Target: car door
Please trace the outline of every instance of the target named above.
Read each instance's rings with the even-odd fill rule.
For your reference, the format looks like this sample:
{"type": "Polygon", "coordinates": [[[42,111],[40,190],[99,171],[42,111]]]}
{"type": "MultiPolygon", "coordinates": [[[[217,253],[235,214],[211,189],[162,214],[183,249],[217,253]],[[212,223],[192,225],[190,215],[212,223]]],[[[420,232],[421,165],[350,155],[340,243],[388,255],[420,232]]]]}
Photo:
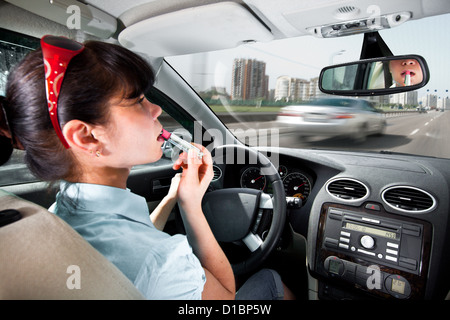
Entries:
{"type": "Polygon", "coordinates": [[[382,131],[383,127],[384,119],[382,118],[382,114],[368,102],[364,100],[361,100],[360,103],[361,109],[362,109],[365,116],[367,125],[368,133],[377,133],[382,131]]]}

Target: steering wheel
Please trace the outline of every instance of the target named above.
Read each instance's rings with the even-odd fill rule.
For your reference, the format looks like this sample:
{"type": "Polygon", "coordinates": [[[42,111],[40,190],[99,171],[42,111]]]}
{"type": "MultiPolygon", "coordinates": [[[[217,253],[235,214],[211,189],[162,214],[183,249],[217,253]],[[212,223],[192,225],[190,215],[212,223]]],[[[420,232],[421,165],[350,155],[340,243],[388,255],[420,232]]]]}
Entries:
{"type": "Polygon", "coordinates": [[[263,262],[277,245],[284,227],[286,216],[286,201],[283,183],[277,170],[267,157],[256,150],[242,145],[225,145],[216,148],[211,152],[216,163],[224,159],[227,152],[234,152],[234,158],[239,157],[242,164],[242,156],[248,156],[248,159],[256,160],[256,166],[261,167],[261,173],[265,175],[268,182],[272,184],[273,192],[272,196],[259,190],[244,188],[231,188],[215,190],[205,194],[202,203],[203,211],[213,233],[218,241],[226,243],[241,241],[247,246],[251,253],[244,261],[232,264],[233,271],[237,275],[245,274],[253,270],[263,262]],[[269,232],[263,241],[255,232],[260,216],[265,208],[273,211],[269,232]]]}

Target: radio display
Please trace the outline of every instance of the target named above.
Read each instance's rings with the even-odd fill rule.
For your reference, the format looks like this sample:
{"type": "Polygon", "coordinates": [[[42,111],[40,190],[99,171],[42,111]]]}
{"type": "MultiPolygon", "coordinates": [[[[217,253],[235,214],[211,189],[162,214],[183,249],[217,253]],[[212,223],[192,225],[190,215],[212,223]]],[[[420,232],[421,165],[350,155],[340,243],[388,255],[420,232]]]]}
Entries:
{"type": "Polygon", "coordinates": [[[344,228],[364,233],[367,233],[380,236],[391,239],[398,239],[397,237],[397,233],[395,232],[375,228],[361,225],[347,222],[345,222],[344,227],[344,228]]]}

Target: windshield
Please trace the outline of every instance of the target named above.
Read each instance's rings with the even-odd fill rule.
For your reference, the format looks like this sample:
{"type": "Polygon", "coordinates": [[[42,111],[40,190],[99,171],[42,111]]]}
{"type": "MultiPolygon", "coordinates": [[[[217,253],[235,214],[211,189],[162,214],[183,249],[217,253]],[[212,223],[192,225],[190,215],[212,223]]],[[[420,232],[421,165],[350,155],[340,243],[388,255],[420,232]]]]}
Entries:
{"type": "Polygon", "coordinates": [[[168,62],[183,76],[234,134],[245,143],[257,146],[272,145],[293,148],[312,148],[360,151],[387,151],[446,158],[450,158],[450,148],[446,138],[450,133],[450,103],[448,99],[448,81],[446,74],[450,68],[450,60],[446,58],[450,43],[450,36],[446,30],[450,20],[450,14],[407,22],[403,25],[379,32],[394,55],[417,54],[426,58],[430,71],[430,81],[425,87],[415,91],[386,96],[356,98],[367,101],[343,115],[342,106],[350,105],[354,98],[336,99],[330,100],[331,96],[323,93],[318,89],[318,78],[322,68],[329,65],[359,60],[363,39],[362,35],[325,39],[308,36],[265,43],[245,44],[234,49],[165,58],[168,62]],[[275,141],[266,137],[268,129],[277,132],[275,141]],[[248,139],[250,129],[258,135],[259,139],[248,139]],[[318,105],[328,106],[326,110],[319,111],[318,105]],[[307,107],[315,104],[315,111],[307,107]]]}

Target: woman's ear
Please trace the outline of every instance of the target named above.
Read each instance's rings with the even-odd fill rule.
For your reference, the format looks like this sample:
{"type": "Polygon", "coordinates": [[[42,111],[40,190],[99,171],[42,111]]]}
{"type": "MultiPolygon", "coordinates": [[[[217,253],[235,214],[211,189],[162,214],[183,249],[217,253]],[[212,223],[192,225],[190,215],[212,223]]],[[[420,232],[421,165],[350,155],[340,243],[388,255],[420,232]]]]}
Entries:
{"type": "Polygon", "coordinates": [[[63,130],[63,134],[67,141],[70,146],[75,149],[81,150],[86,152],[90,152],[93,150],[98,150],[100,146],[100,141],[94,136],[93,131],[96,127],[79,120],[72,120],[64,125],[63,130]]]}

